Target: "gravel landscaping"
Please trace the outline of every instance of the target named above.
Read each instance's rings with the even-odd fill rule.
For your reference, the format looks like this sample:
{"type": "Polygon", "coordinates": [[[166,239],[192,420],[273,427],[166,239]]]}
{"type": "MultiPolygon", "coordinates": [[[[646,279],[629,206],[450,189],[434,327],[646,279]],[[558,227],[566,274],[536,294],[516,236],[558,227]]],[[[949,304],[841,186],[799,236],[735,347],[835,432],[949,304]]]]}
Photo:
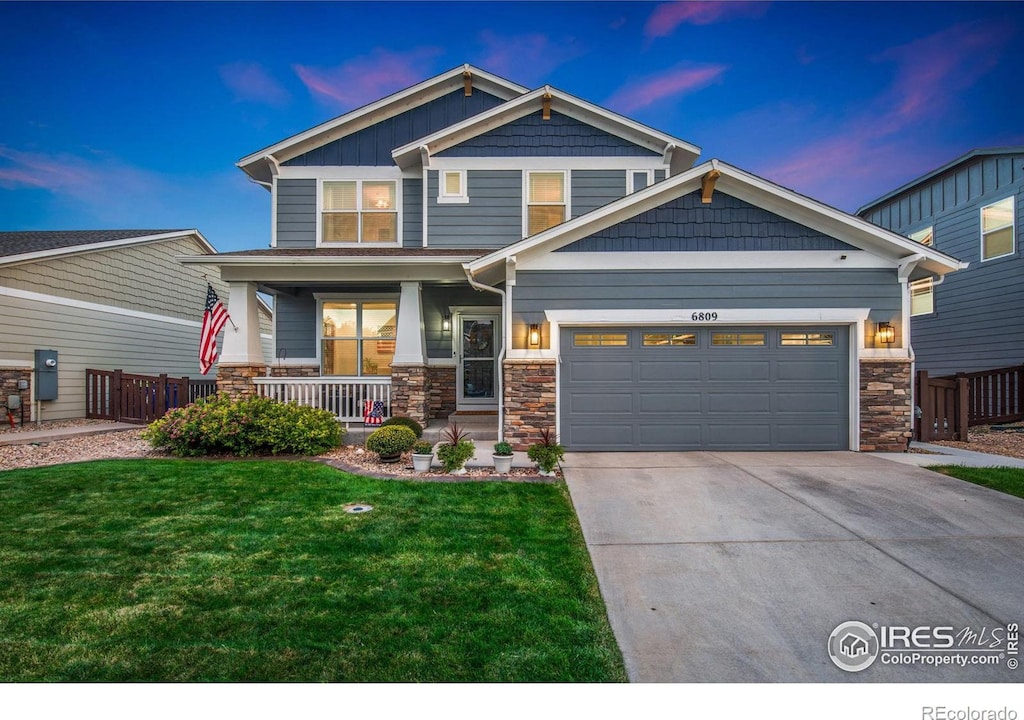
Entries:
{"type": "Polygon", "coordinates": [[[1006,456],[1024,459],[1024,425],[1018,424],[1013,425],[1020,432],[994,430],[989,426],[978,426],[969,429],[969,443],[954,441],[934,441],[932,444],[1006,456]]]}

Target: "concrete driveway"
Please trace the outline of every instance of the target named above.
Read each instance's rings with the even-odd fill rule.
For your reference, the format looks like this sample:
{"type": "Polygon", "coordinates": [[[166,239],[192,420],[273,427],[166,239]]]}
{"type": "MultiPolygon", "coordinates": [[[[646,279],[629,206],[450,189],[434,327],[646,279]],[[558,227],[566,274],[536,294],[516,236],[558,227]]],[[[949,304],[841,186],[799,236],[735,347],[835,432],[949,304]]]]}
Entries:
{"type": "MultiPolygon", "coordinates": [[[[639,682],[880,682],[1023,682],[1024,670],[1007,668],[1006,624],[1024,622],[1024,501],[928,471],[857,453],[696,453],[569,453],[563,469],[629,676],[639,682]],[[969,659],[1003,653],[997,666],[898,665],[882,660],[915,660],[909,653],[881,654],[872,665],[857,673],[839,670],[827,654],[830,634],[840,623],[856,620],[875,627],[947,626],[979,635],[961,654],[969,659]],[[989,652],[992,639],[1003,639],[994,652],[989,652]]],[[[917,657],[945,655],[925,648],[917,657]]]]}

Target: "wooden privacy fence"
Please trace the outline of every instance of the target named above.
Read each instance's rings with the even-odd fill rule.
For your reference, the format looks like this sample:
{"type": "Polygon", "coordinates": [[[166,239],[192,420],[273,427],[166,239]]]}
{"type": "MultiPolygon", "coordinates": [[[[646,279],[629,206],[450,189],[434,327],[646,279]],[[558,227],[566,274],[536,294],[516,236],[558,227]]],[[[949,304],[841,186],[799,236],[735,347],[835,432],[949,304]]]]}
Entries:
{"type": "Polygon", "coordinates": [[[156,376],[131,374],[118,370],[109,371],[86,369],[86,418],[142,424],[149,423],[163,416],[169,409],[186,405],[216,392],[216,382],[212,380],[191,380],[187,377],[175,378],[163,374],[156,376]]]}
{"type": "Polygon", "coordinates": [[[930,378],[926,370],[917,372],[916,401],[920,413],[914,437],[921,441],[954,439],[967,442],[969,427],[989,424],[1018,421],[1024,418],[1024,366],[1014,366],[970,373],[959,373],[954,376],[930,378]]]}

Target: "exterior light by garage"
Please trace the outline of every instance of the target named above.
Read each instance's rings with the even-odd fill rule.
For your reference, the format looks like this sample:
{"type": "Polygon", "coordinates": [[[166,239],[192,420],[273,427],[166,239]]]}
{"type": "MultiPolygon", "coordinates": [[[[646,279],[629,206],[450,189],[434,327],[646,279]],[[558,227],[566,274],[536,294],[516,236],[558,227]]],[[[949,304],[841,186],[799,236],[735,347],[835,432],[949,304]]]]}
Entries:
{"type": "Polygon", "coordinates": [[[895,330],[893,325],[888,322],[878,322],[876,330],[876,337],[882,344],[891,345],[895,340],[895,330]]]}
{"type": "Polygon", "coordinates": [[[540,346],[541,339],[540,334],[540,325],[536,323],[531,323],[529,326],[528,343],[531,348],[536,348],[540,346]]]}

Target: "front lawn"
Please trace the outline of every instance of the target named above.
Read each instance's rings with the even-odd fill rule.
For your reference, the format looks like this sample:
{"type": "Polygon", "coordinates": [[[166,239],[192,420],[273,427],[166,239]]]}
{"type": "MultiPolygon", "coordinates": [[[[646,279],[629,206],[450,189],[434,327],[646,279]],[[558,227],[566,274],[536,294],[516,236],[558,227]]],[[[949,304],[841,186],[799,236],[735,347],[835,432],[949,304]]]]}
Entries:
{"type": "Polygon", "coordinates": [[[980,468],[949,465],[931,466],[927,468],[937,472],[1012,495],[1024,498],[1024,469],[1007,467],[988,467],[980,468]]]}
{"type": "Polygon", "coordinates": [[[564,484],[434,483],[370,480],[310,462],[250,461],[120,460],[0,472],[0,681],[625,681],[621,656],[609,628],[593,571],[564,484]],[[373,505],[371,513],[347,514],[342,508],[351,502],[373,505]]]}

